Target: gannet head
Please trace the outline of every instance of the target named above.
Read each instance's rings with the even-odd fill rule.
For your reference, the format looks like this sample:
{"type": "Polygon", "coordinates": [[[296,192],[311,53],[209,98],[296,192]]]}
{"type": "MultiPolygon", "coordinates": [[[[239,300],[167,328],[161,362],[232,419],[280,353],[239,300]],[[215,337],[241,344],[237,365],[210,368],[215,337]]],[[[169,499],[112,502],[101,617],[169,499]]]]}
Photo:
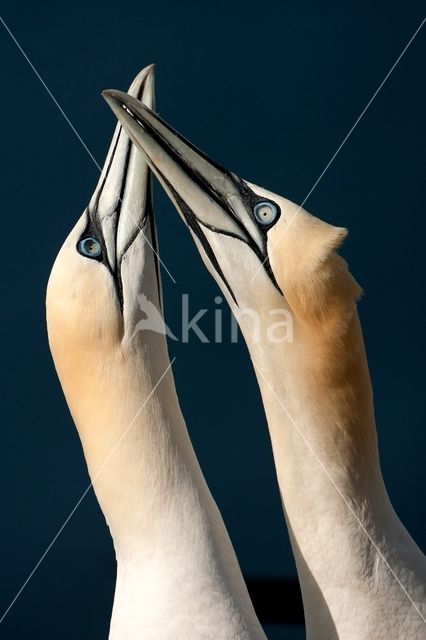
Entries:
{"type": "MultiPolygon", "coordinates": [[[[49,340],[55,362],[60,369],[70,362],[92,354],[91,362],[107,361],[111,353],[136,348],[131,343],[135,325],[140,316],[138,295],[143,293],[149,301],[161,308],[161,296],[151,195],[151,175],[142,154],[134,147],[122,127],[118,124],[96,189],[87,207],[61,248],[52,269],[47,290],[47,316],[49,340]]],[[[150,106],[154,106],[154,66],[142,70],[131,85],[129,92],[150,106]]]]}
{"type": "Polygon", "coordinates": [[[299,315],[321,313],[330,297],[328,287],[331,282],[353,301],[359,294],[359,288],[349,274],[343,261],[334,252],[346,235],[346,230],[323,222],[285,198],[244,180],[224,168],[208,157],[137,100],[120,91],[105,91],[104,96],[134,142],[143,152],[148,162],[173,201],[178,211],[191,231],[204,261],[226,296],[232,307],[263,309],[285,306],[299,315]],[[337,273],[339,284],[329,276],[337,273]]]}

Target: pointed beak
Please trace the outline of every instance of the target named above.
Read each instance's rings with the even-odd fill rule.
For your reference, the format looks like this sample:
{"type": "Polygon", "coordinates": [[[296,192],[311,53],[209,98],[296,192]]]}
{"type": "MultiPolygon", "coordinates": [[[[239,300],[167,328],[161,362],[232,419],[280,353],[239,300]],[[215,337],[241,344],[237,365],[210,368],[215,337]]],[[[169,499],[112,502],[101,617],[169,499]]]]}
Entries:
{"type": "Polygon", "coordinates": [[[269,265],[266,247],[266,232],[258,226],[253,213],[257,203],[266,200],[256,194],[247,183],[231,172],[226,170],[199,150],[147,107],[131,96],[117,90],[107,90],[102,94],[133,141],[143,152],[148,163],[173,201],[178,211],[192,232],[200,242],[211,263],[227,286],[235,301],[235,297],[227,283],[217,259],[207,241],[204,229],[235,237],[249,245],[264,265],[276,287],[278,286],[269,265]]]}
{"type": "MultiPolygon", "coordinates": [[[[140,231],[149,226],[150,235],[155,236],[155,230],[152,215],[151,182],[150,172],[143,156],[131,142],[122,126],[118,124],[115,131],[99,181],[88,207],[89,222],[99,231],[104,241],[108,262],[111,270],[114,274],[118,273],[122,258],[140,231]]],[[[128,94],[154,108],[154,64],[143,69],[134,80],[128,94]]]]}

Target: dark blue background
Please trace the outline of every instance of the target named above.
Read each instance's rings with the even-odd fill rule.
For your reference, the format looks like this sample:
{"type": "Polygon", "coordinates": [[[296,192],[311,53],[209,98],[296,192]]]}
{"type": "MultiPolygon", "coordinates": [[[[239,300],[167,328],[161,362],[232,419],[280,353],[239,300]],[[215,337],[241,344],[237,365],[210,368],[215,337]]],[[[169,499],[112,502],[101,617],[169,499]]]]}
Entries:
{"type": "MultiPolygon", "coordinates": [[[[208,153],[240,175],[300,203],[423,18],[421,2],[246,2],[141,2],[57,3],[3,2],[2,16],[101,165],[116,121],[99,94],[104,87],[126,89],[141,67],[156,61],[158,112],[208,153]]],[[[89,199],[98,178],[97,169],[11,39],[0,24],[2,156],[2,326],[2,467],[1,611],[6,608],[88,484],[88,476],[77,435],[61,393],[48,350],[44,313],[45,286],[56,253],[89,199]]],[[[365,292],[360,308],[374,387],[383,472],[394,507],[421,547],[426,548],[426,521],[424,517],[424,268],[425,202],[424,159],[426,98],[424,78],[426,27],[420,33],[305,206],[326,221],[351,229],[343,252],[365,292]]],[[[171,344],[178,390],[198,456],[229,529],[245,575],[257,577],[288,577],[296,574],[282,516],[263,411],[244,345],[202,345],[194,337],[188,345],[171,344]]],[[[85,499],[0,627],[0,636],[10,639],[27,637],[105,639],[114,580],[112,545],[93,493],[85,499]]],[[[156,188],[156,207],[162,257],[178,282],[175,287],[163,271],[167,318],[171,327],[179,327],[181,292],[191,293],[191,308],[213,308],[218,289],[203,266],[191,238],[160,188],[156,188]]],[[[276,637],[302,637],[302,632],[286,630],[276,637]]]]}

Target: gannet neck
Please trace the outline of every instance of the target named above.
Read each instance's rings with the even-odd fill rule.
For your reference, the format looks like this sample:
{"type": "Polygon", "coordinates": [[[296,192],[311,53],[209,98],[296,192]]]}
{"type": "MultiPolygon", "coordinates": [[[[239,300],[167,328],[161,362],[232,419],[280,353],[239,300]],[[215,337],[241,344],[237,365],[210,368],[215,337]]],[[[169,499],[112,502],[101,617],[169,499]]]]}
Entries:
{"type": "Polygon", "coordinates": [[[264,640],[264,635],[253,609],[230,541],[219,512],[208,489],[196,459],[178,403],[164,337],[143,331],[143,344],[137,335],[130,345],[121,345],[101,359],[87,349],[62,358],[55,346],[55,335],[49,336],[56,356],[55,362],[65,395],[81,438],[89,471],[97,497],[111,531],[118,563],[116,591],[110,633],[111,640],[194,638],[264,640]]]}
{"type": "MultiPolygon", "coordinates": [[[[302,587],[308,638],[356,640],[378,638],[423,638],[426,628],[421,616],[426,614],[426,569],[425,558],[394,513],[385,489],[380,469],[371,387],[361,330],[355,303],[339,306],[313,322],[294,314],[293,340],[274,345],[267,340],[253,341],[252,327],[243,314],[240,323],[252,358],[262,395],[271,437],[278,479],[302,587]],[[401,585],[414,601],[414,607],[401,585]]],[[[265,335],[268,321],[265,313],[260,334],[265,335]]]]}

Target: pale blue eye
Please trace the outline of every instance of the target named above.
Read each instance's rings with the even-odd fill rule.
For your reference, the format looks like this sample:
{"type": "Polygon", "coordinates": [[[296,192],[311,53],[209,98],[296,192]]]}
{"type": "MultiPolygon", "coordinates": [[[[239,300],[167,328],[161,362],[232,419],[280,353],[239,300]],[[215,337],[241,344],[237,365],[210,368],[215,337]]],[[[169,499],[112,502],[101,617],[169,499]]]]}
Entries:
{"type": "Polygon", "coordinates": [[[102,249],[101,245],[97,239],[92,237],[88,237],[79,241],[77,247],[79,252],[86,257],[95,258],[99,257],[102,253],[102,249]]]}
{"type": "Polygon", "coordinates": [[[266,202],[259,202],[254,208],[254,214],[256,219],[260,224],[265,226],[269,225],[274,222],[277,217],[278,213],[278,209],[276,205],[271,202],[264,201],[266,202]]]}

